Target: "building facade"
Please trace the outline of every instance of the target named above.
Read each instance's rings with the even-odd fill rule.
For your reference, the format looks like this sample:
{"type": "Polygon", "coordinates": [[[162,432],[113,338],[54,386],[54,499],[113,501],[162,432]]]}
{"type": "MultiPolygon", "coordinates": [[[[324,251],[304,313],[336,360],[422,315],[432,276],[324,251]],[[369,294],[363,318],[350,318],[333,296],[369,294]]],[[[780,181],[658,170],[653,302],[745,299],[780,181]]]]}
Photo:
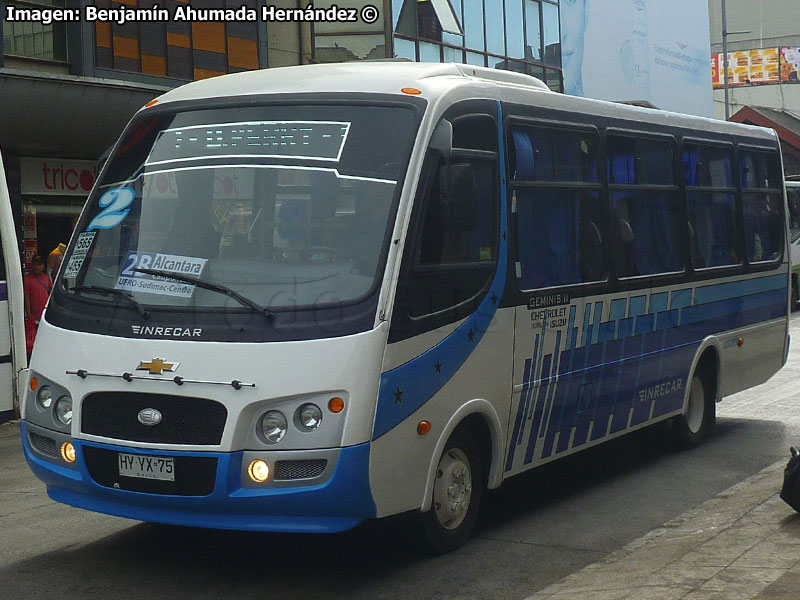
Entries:
{"type": "MultiPolygon", "coordinates": [[[[785,174],[800,175],[800,26],[800,4],[795,0],[772,0],[768,3],[755,3],[748,0],[726,0],[726,17],[728,61],[728,101],[727,112],[732,120],[773,128],[778,132],[782,145],[785,174]]],[[[722,120],[726,117],[723,43],[722,0],[709,0],[709,10],[711,34],[712,76],[714,91],[714,116],[722,120]]]]}

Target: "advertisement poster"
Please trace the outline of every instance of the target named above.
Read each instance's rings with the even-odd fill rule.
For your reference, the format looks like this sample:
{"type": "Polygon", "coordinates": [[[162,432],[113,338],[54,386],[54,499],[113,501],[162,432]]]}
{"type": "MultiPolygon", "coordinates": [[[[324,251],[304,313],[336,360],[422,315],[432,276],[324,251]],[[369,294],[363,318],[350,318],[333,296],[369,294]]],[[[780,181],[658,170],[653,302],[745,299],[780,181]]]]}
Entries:
{"type": "MultiPolygon", "coordinates": [[[[780,67],[780,56],[778,47],[745,51],[728,52],[728,82],[730,86],[775,83],[781,82],[780,67]]],[[[713,54],[712,59],[712,65],[717,64],[719,69],[715,72],[712,68],[712,80],[715,87],[722,87],[724,83],[724,54],[713,54]]]]}
{"type": "Polygon", "coordinates": [[[708,49],[710,45],[708,5],[690,0],[676,0],[669,2],[642,0],[576,0],[561,3],[562,51],[565,92],[574,95],[616,101],[646,101],[662,109],[704,116],[713,116],[712,90],[708,87],[708,75],[711,65],[708,49]]]}
{"type": "Polygon", "coordinates": [[[781,47],[781,80],[785,82],[792,82],[796,83],[800,82],[800,47],[781,47]]]}

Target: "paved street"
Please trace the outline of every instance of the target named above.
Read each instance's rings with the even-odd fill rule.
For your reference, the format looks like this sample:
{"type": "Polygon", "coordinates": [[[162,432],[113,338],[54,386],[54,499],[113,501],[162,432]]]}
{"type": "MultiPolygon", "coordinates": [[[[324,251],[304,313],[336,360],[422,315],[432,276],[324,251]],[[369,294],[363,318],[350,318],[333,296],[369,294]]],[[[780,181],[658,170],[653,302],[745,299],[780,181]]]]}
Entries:
{"type": "MultiPolygon", "coordinates": [[[[500,490],[488,494],[474,539],[460,551],[440,558],[418,557],[403,539],[403,521],[369,523],[349,533],[331,536],[272,535],[163,527],[97,515],[55,504],[46,497],[43,486],[28,472],[20,451],[17,425],[0,425],[0,598],[170,598],[307,598],[522,599],[541,592],[541,597],[569,597],[571,585],[587,591],[584,568],[597,569],[607,563],[607,573],[623,573],[633,568],[634,550],[648,545],[665,531],[695,531],[720,505],[720,498],[735,497],[739,487],[720,495],[734,485],[760,481],[760,492],[779,481],[778,461],[788,458],[788,445],[800,442],[800,385],[800,349],[797,343],[787,367],[766,385],[725,400],[718,408],[719,422],[716,438],[690,452],[676,450],[667,432],[659,428],[638,433],[507,482],[500,490]]],[[[791,527],[781,535],[792,552],[800,545],[800,528],[791,527]]],[[[770,499],[776,515],[767,519],[791,519],[791,511],[770,499]]],[[[628,598],[623,584],[617,595],[586,595],[599,598],[628,598]]],[[[793,339],[800,341],[800,317],[792,322],[793,339]]]]}

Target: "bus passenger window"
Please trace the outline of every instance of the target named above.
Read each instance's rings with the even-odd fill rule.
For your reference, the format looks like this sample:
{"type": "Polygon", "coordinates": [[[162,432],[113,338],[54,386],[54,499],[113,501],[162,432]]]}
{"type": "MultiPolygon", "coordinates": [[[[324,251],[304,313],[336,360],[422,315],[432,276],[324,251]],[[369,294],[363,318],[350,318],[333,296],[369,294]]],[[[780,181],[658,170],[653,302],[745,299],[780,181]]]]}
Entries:
{"type": "Polygon", "coordinates": [[[689,239],[693,267],[697,269],[741,264],[741,254],[737,249],[739,235],[735,210],[736,205],[732,169],[732,148],[703,144],[685,143],[683,150],[683,162],[684,178],[687,189],[686,197],[689,239]]]}
{"type": "Polygon", "coordinates": [[[516,208],[516,230],[520,269],[518,274],[520,290],[528,290],[606,280],[607,272],[603,250],[603,234],[604,212],[600,197],[599,173],[597,155],[598,137],[595,132],[515,125],[511,127],[509,150],[512,179],[513,204],[516,208]],[[575,184],[582,184],[584,189],[575,189],[575,184]]]}
{"type": "Polygon", "coordinates": [[[612,206],[615,237],[614,250],[615,269],[619,278],[680,272],[683,268],[682,253],[679,233],[682,221],[678,190],[674,169],[674,142],[670,139],[659,139],[620,135],[609,135],[607,143],[607,169],[612,206]]]}
{"type": "Polygon", "coordinates": [[[601,228],[602,220],[602,208],[598,192],[542,189],[516,191],[517,217],[517,230],[520,264],[519,288],[526,290],[604,280],[606,273],[603,257],[601,228]]]}
{"type": "Polygon", "coordinates": [[[773,261],[781,258],[784,241],[784,221],[779,162],[777,154],[770,152],[742,150],[739,154],[740,178],[742,189],[742,203],[744,218],[744,229],[747,259],[752,263],[773,261]]]}

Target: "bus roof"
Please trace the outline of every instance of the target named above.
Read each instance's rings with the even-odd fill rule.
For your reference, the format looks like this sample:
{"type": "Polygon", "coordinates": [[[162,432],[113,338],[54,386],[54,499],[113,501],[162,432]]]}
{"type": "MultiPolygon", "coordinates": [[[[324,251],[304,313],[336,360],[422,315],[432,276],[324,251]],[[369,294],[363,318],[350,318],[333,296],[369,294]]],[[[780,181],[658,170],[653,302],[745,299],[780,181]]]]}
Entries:
{"type": "Polygon", "coordinates": [[[752,137],[777,142],[777,135],[770,129],[625,104],[577,97],[552,92],[540,79],[512,71],[452,63],[421,63],[387,60],[321,64],[272,68],[231,74],[193,82],[170,91],[158,98],[159,103],[240,97],[247,95],[363,93],[403,95],[402,88],[415,88],[421,91],[421,96],[431,101],[458,87],[469,87],[475,97],[492,98],[600,116],[650,122],[662,125],[684,127],[752,137]]]}

